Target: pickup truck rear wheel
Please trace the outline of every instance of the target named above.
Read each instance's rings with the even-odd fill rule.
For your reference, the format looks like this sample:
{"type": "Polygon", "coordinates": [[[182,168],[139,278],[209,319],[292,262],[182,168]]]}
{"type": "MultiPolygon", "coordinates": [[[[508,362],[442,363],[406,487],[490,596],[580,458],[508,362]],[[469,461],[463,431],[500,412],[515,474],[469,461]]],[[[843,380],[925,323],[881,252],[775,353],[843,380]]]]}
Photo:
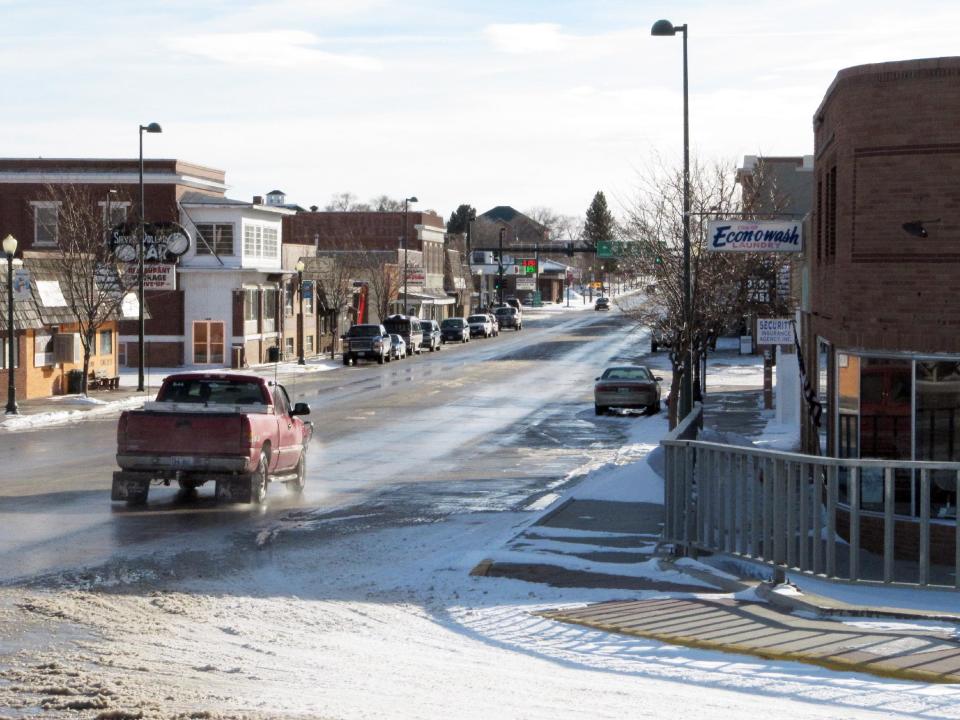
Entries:
{"type": "Polygon", "coordinates": [[[288,488],[294,493],[298,495],[303,493],[305,486],[305,477],[306,449],[304,448],[301,452],[300,458],[296,468],[296,478],[293,480],[287,483],[288,488]]]}
{"type": "Polygon", "coordinates": [[[266,454],[261,452],[257,468],[250,476],[250,502],[253,504],[263,504],[266,498],[267,493],[268,471],[268,466],[266,454]]]}

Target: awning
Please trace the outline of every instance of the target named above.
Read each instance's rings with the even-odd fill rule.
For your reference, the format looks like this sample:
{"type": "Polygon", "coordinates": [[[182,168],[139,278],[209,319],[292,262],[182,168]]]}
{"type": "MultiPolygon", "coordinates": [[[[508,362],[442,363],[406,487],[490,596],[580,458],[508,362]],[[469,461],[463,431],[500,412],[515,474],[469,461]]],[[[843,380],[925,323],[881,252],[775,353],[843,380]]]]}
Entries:
{"type": "Polygon", "coordinates": [[[455,298],[449,297],[444,290],[423,289],[419,291],[410,291],[406,294],[410,301],[416,302],[425,305],[446,305],[455,304],[455,298]]]}

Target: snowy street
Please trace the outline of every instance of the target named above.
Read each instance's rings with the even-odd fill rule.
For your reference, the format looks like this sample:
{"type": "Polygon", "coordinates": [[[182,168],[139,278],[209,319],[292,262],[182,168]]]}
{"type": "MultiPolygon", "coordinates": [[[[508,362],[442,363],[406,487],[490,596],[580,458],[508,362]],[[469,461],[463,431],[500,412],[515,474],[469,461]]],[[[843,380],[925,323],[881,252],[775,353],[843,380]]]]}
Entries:
{"type": "MultiPolygon", "coordinates": [[[[290,394],[311,404],[316,425],[306,496],[299,502],[272,487],[265,510],[215,505],[207,487],[194,499],[160,488],[143,510],[109,505],[115,418],[0,436],[2,454],[24,459],[16,479],[3,483],[0,506],[0,717],[96,718],[279,717],[362,718],[530,718],[751,717],[770,712],[801,718],[911,716],[960,717],[960,692],[949,686],[931,686],[668,645],[543,619],[536,611],[613,599],[657,597],[657,592],[567,588],[469,574],[478,563],[562,556],[561,543],[548,538],[536,548],[516,541],[536,518],[564,497],[662,502],[662,484],[645,460],[667,429],[666,416],[593,415],[592,380],[610,361],[647,361],[669,382],[666,357],[650,355],[646,331],[629,328],[618,314],[545,313],[515,335],[453,347],[406,364],[366,365],[300,378],[290,394]]],[[[647,562],[622,571],[659,578],[647,562]]],[[[726,369],[716,379],[754,372],[747,366],[726,369]]]]}

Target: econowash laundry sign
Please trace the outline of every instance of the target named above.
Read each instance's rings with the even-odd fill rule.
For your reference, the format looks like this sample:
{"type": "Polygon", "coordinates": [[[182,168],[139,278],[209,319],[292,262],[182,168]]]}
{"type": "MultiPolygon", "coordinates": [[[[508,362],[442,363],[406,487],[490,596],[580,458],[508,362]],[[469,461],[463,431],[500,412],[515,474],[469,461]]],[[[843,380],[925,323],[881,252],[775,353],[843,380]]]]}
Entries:
{"type": "Polygon", "coordinates": [[[713,220],[708,223],[708,249],[714,251],[737,252],[801,252],[803,248],[802,243],[802,226],[800,222],[766,221],[739,221],[713,220]]]}

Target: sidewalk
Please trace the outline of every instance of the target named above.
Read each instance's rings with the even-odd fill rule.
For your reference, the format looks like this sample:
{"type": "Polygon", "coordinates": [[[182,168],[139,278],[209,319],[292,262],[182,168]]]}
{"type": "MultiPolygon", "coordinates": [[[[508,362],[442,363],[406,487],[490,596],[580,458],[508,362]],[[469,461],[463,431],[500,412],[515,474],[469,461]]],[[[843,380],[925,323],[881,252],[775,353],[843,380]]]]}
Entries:
{"type": "MultiPolygon", "coordinates": [[[[185,366],[176,368],[149,368],[145,375],[145,392],[137,392],[139,374],[137,368],[122,368],[120,372],[120,387],[115,390],[90,390],[87,396],[77,395],[64,395],[41,398],[18,400],[19,416],[0,415],[0,429],[10,432],[71,423],[109,416],[127,409],[139,407],[146,401],[154,399],[162,381],[167,375],[174,373],[210,369],[205,366],[185,366]]],[[[341,366],[341,359],[317,358],[309,358],[303,367],[294,360],[277,364],[260,365],[240,370],[214,368],[215,372],[236,372],[251,373],[271,378],[276,375],[282,383],[306,375],[332,370],[341,366]]]]}
{"type": "MultiPolygon", "coordinates": [[[[545,618],[613,632],[697,648],[812,664],[830,668],[924,682],[960,683],[960,615],[957,595],[949,591],[896,590],[863,586],[852,588],[801,576],[790,576],[798,585],[775,586],[762,578],[767,568],[757,567],[753,577],[738,577],[690,558],[674,561],[660,552],[657,545],[663,518],[662,478],[654,468],[663,462],[655,446],[666,431],[665,413],[658,418],[629,419],[631,431],[624,454],[630,456],[630,442],[637,448],[634,461],[597,470],[473,570],[473,574],[545,583],[560,587],[609,588],[634,598],[540,612],[545,618]]],[[[766,446],[790,444],[789,432],[772,424],[773,412],[762,410],[760,390],[742,387],[740,381],[724,387],[722,377],[717,387],[708,390],[705,407],[706,429],[730,442],[757,442],[766,446]]],[[[724,562],[723,570],[750,572],[745,566],[724,562]]],[[[717,360],[736,365],[734,355],[717,360]]]]}

